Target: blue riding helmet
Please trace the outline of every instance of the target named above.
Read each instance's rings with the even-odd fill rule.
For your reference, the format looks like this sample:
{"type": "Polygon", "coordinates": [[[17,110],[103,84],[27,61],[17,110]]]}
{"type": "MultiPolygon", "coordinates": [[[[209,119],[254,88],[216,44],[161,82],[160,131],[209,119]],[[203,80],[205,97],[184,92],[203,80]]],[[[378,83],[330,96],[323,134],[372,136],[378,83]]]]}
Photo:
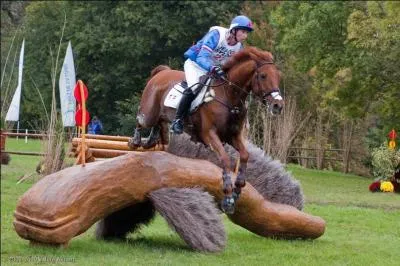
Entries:
{"type": "Polygon", "coordinates": [[[240,16],[237,16],[233,19],[229,28],[229,30],[238,29],[242,29],[246,30],[250,32],[253,31],[253,25],[251,20],[247,17],[243,15],[238,15],[240,16]]]}

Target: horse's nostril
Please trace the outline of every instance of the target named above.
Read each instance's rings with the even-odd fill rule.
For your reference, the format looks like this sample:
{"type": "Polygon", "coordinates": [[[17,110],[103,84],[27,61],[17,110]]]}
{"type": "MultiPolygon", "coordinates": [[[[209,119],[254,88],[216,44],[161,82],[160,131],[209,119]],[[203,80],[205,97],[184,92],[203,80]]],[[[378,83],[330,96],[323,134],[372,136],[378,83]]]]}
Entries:
{"type": "Polygon", "coordinates": [[[273,104],[272,106],[272,110],[271,110],[273,114],[280,114],[282,109],[282,108],[283,107],[278,104],[273,104]]]}

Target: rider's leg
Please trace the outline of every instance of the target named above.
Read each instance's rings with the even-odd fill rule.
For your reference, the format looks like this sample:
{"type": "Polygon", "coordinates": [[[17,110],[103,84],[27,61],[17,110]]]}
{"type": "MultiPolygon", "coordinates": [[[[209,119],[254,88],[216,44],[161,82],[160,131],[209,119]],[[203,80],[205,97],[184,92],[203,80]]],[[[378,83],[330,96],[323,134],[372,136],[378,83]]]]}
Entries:
{"type": "Polygon", "coordinates": [[[171,126],[171,130],[176,134],[181,134],[183,131],[183,121],[187,114],[189,110],[191,103],[195,97],[195,95],[190,88],[187,88],[184,92],[182,98],[180,102],[177,110],[175,119],[172,124],[171,126]]]}
{"type": "Polygon", "coordinates": [[[189,88],[184,91],[183,96],[179,104],[176,114],[176,116],[171,126],[171,131],[177,134],[181,134],[183,131],[183,124],[185,116],[188,114],[191,103],[195,97],[195,92],[197,88],[196,82],[197,84],[201,75],[206,74],[206,71],[199,66],[194,62],[189,59],[185,61],[184,68],[186,80],[189,88]]]}

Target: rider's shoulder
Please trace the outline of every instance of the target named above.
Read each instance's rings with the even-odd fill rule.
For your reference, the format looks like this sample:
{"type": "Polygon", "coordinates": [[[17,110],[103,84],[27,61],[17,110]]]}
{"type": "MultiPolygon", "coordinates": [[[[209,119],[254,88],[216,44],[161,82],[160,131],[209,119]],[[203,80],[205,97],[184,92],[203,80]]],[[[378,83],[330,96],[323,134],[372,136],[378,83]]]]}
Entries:
{"type": "Polygon", "coordinates": [[[210,26],[209,32],[214,32],[223,33],[225,34],[228,30],[229,29],[219,26],[212,26],[211,28],[210,26]]]}

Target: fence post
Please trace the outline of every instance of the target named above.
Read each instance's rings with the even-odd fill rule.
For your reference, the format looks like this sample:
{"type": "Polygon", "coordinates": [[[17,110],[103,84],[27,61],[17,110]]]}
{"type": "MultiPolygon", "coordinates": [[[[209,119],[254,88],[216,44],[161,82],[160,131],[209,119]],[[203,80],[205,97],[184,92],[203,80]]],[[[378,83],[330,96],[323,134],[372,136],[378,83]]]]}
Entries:
{"type": "MultiPolygon", "coordinates": [[[[17,133],[19,133],[19,121],[17,121],[17,133]]],[[[16,138],[18,140],[19,139],[18,134],[16,138]]]]}
{"type": "Polygon", "coordinates": [[[28,133],[28,129],[26,129],[25,132],[26,134],[25,139],[25,143],[29,142],[28,141],[28,137],[27,135],[28,133]]]}

